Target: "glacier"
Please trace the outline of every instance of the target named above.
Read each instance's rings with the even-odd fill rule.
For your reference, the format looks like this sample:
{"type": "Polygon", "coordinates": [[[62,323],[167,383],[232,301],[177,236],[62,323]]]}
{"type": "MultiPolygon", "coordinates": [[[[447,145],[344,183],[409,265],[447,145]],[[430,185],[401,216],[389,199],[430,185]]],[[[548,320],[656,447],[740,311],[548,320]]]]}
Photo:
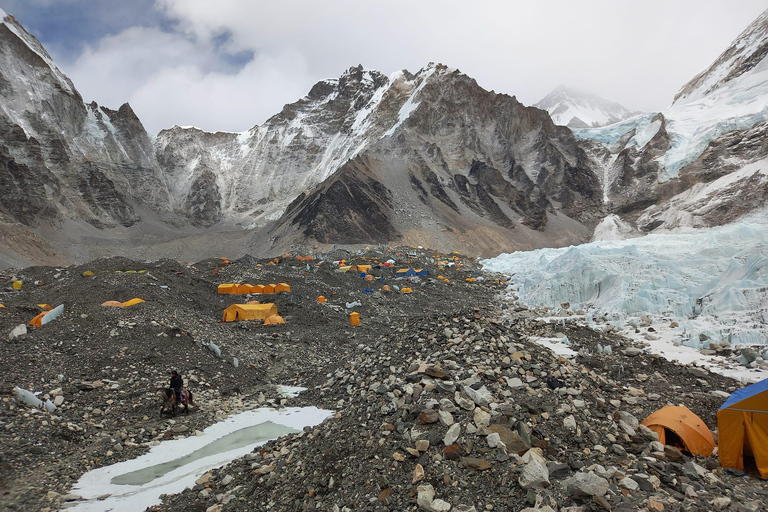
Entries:
{"type": "Polygon", "coordinates": [[[656,322],[680,324],[674,330],[675,342],[696,349],[710,348],[713,344],[739,346],[768,344],[768,209],[734,223],[720,227],[654,235],[625,240],[598,241],[578,246],[502,254],[495,258],[481,261],[486,270],[510,275],[507,296],[531,307],[543,306],[558,309],[564,301],[586,311],[586,321],[598,327],[597,318],[620,327],[637,324],[644,315],[656,322]]]}

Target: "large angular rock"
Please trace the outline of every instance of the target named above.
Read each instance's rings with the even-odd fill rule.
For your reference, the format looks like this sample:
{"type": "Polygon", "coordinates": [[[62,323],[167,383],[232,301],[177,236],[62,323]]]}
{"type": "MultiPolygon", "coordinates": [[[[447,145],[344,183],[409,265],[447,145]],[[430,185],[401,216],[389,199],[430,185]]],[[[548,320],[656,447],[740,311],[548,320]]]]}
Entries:
{"type": "Polygon", "coordinates": [[[490,391],[484,386],[483,386],[476,390],[468,386],[463,386],[462,389],[464,392],[476,405],[481,407],[488,406],[494,398],[490,391]]]}
{"type": "Polygon", "coordinates": [[[525,466],[519,478],[519,483],[522,488],[527,489],[545,487],[549,486],[549,474],[547,466],[537,459],[534,459],[525,466]]]}
{"type": "Polygon", "coordinates": [[[567,493],[575,495],[598,496],[603,496],[609,489],[609,483],[606,479],[592,473],[578,473],[564,482],[567,493]]]}

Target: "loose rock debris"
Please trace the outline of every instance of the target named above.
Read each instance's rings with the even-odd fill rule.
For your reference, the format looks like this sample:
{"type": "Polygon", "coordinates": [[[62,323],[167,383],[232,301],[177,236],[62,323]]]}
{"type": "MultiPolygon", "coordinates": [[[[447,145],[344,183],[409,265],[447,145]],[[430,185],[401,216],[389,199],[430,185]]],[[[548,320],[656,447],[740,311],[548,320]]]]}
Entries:
{"type": "Polygon", "coordinates": [[[65,269],[36,267],[0,273],[5,290],[0,325],[8,333],[42,302],[67,304],[65,313],[52,322],[5,343],[0,380],[3,412],[0,422],[0,508],[7,510],[56,510],[78,498],[68,495],[71,485],[87,470],[138,456],[163,439],[188,436],[229,415],[250,407],[315,405],[338,412],[321,426],[268,443],[253,453],[199,479],[195,487],[165,500],[152,510],[325,510],[594,510],[759,510],[767,497],[767,484],[752,477],[739,478],[720,469],[716,458],[692,458],[671,446],[663,447],[639,421],[666,403],[686,405],[714,428],[722,396],[741,385],[718,375],[682,367],[645,353],[625,355],[629,340],[576,326],[552,326],[498,302],[501,277],[481,273],[473,260],[408,249],[387,249],[360,254],[336,253],[301,262],[294,257],[260,261],[247,257],[222,266],[220,258],[186,266],[170,260],[144,264],[115,257],[65,269]],[[260,322],[221,323],[221,312],[239,298],[216,293],[218,284],[233,282],[287,282],[292,291],[268,296],[287,323],[265,326],[260,322]],[[155,388],[166,385],[171,368],[180,371],[203,407],[187,416],[160,417],[155,388]],[[531,337],[549,338],[565,334],[573,347],[611,346],[612,352],[583,350],[570,360],[529,341],[531,337]],[[40,399],[53,399],[58,409],[52,414],[16,403],[10,394],[14,386],[41,392],[40,399]],[[369,274],[385,280],[367,280],[356,272],[337,272],[337,266],[373,264],[369,274]],[[127,308],[102,308],[104,300],[142,297],[146,302],[127,308]],[[273,384],[301,385],[310,389],[293,399],[279,394],[273,384]],[[426,269],[430,275],[396,279],[396,269],[404,267],[426,269]],[[13,291],[12,280],[47,283],[13,291]],[[351,309],[364,319],[358,327],[349,325],[351,309]],[[408,295],[382,289],[393,285],[413,289],[408,295]],[[374,267],[392,258],[398,265],[374,267]],[[139,267],[147,273],[116,272],[139,267]]]}

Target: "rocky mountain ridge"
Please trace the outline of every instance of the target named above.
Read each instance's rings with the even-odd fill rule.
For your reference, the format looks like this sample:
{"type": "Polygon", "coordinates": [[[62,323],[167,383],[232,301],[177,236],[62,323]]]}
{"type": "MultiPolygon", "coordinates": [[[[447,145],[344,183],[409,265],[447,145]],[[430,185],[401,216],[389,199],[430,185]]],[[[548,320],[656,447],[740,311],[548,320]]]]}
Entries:
{"type": "Polygon", "coordinates": [[[0,27],[0,146],[0,186],[3,190],[0,205],[4,213],[25,224],[33,226],[40,222],[57,222],[65,218],[80,218],[97,227],[129,226],[140,220],[134,210],[137,205],[145,204],[161,211],[167,202],[168,195],[160,169],[156,166],[152,142],[132,109],[126,104],[116,111],[101,107],[95,103],[85,104],[73,84],[59,69],[39,42],[11,16],[0,12],[3,17],[0,27]]]}
{"type": "MultiPolygon", "coordinates": [[[[163,244],[178,226],[182,236],[252,229],[252,234],[229,248],[237,253],[283,252],[294,246],[321,247],[338,243],[409,243],[491,256],[504,251],[573,244],[589,240],[597,225],[609,215],[621,219],[630,234],[684,226],[707,226],[724,223],[765,205],[763,124],[768,120],[768,66],[764,62],[767,16],[760,16],[708,70],[683,88],[670,110],[631,117],[600,128],[559,127],[544,110],[522,105],[513,97],[484,90],[472,78],[442,64],[431,64],[414,74],[404,70],[388,76],[359,66],[348,69],[339,78],[319,81],[306,95],[260,125],[242,133],[208,132],[195,128],[175,126],[151,138],[128,104],[115,110],[84,101],[37,40],[3,12],[0,57],[0,183],[6,191],[0,202],[4,217],[40,231],[40,226],[67,226],[67,232],[99,249],[98,241],[111,246],[119,238],[163,244]]],[[[551,115],[558,120],[557,104],[551,104],[551,115]]],[[[616,106],[616,117],[630,114],[616,106]]],[[[564,87],[554,96],[570,95],[564,87]]]]}

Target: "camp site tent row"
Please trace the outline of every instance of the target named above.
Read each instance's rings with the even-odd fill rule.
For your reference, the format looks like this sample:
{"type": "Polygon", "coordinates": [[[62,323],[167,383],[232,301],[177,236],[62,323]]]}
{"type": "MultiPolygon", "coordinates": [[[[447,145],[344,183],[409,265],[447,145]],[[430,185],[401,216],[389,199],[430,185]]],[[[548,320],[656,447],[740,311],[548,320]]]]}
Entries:
{"type": "Polygon", "coordinates": [[[753,457],[756,466],[761,478],[768,479],[768,378],[759,382],[736,391],[724,402],[717,413],[719,440],[719,457],[722,468],[733,468],[745,470],[744,457],[753,457]]]}
{"type": "Polygon", "coordinates": [[[129,307],[141,303],[146,302],[142,299],[138,298],[134,298],[125,302],[121,302],[112,300],[103,302],[100,306],[111,307],[129,307]]]}
{"type": "Polygon", "coordinates": [[[218,285],[217,293],[222,294],[270,294],[282,292],[290,292],[291,288],[289,284],[285,283],[261,285],[241,284],[227,283],[218,285]]]}

